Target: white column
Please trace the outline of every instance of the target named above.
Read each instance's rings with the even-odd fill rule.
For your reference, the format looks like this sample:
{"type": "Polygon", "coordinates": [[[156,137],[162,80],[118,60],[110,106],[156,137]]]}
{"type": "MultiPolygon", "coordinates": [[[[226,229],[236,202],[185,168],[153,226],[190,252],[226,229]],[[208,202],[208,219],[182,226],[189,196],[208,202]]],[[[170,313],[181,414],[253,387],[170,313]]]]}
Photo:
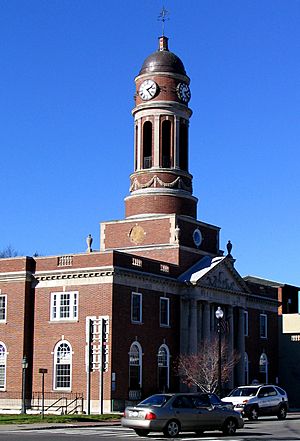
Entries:
{"type": "Polygon", "coordinates": [[[211,336],[210,335],[210,304],[207,302],[204,303],[203,318],[203,340],[208,341],[209,341],[211,336]]]}
{"type": "Polygon", "coordinates": [[[197,353],[197,302],[195,299],[191,299],[190,302],[189,312],[190,312],[189,336],[189,354],[193,354],[197,353]]]}
{"type": "Polygon", "coordinates": [[[189,309],[189,303],[187,299],[181,298],[180,307],[180,353],[185,355],[188,351],[188,331],[189,331],[188,327],[189,309]]]}
{"type": "MultiPolygon", "coordinates": [[[[227,308],[227,318],[229,326],[228,343],[228,351],[231,357],[233,355],[234,347],[234,322],[233,311],[233,307],[229,305],[227,308]]],[[[228,388],[231,389],[234,387],[234,368],[233,368],[228,381],[228,388]]]]}
{"type": "Polygon", "coordinates": [[[202,340],[202,328],[203,320],[202,316],[203,312],[202,304],[199,300],[199,302],[197,302],[197,350],[202,340]]]}
{"type": "Polygon", "coordinates": [[[180,118],[177,116],[175,116],[174,119],[174,162],[174,168],[178,168],[179,170],[179,142],[180,136],[179,138],[180,124],[180,118]]]}
{"type": "Polygon", "coordinates": [[[138,120],[137,143],[137,147],[136,152],[137,150],[137,170],[140,170],[141,168],[141,137],[142,125],[142,121],[140,117],[138,120]]]}
{"type": "Polygon", "coordinates": [[[244,384],[245,372],[244,360],[245,352],[245,345],[244,324],[244,309],[239,307],[238,312],[238,321],[237,342],[237,349],[240,356],[240,359],[237,365],[237,385],[242,385],[244,384]]]}
{"type": "Polygon", "coordinates": [[[154,149],[153,166],[155,167],[159,167],[160,153],[160,115],[155,115],[154,120],[154,149]]]}

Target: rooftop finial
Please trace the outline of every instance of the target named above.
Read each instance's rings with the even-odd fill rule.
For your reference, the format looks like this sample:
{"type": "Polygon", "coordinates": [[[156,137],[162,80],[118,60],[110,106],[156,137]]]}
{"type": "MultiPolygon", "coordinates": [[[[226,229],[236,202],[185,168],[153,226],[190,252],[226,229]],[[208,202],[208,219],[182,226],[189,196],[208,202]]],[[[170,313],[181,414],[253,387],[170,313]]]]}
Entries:
{"type": "Polygon", "coordinates": [[[162,36],[164,36],[165,26],[165,22],[170,19],[168,18],[169,12],[165,9],[164,5],[158,17],[158,20],[162,22],[162,36]]]}

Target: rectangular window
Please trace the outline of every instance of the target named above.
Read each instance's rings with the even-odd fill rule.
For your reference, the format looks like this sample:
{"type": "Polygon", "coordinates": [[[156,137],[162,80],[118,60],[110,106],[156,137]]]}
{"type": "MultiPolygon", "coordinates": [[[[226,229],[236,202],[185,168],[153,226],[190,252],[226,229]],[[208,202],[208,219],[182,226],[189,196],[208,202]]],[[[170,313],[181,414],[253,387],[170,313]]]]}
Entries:
{"type": "Polygon", "coordinates": [[[267,315],[265,314],[260,314],[260,338],[267,338],[267,315]]]}
{"type": "Polygon", "coordinates": [[[56,388],[62,388],[66,389],[70,388],[70,372],[71,372],[69,364],[62,364],[56,366],[56,388]]]}
{"type": "Polygon", "coordinates": [[[163,297],[161,297],[160,300],[160,326],[169,326],[169,298],[163,297]]]}
{"type": "Polygon", "coordinates": [[[141,323],[142,321],[142,294],[138,293],[132,293],[131,302],[131,321],[137,323],[141,323]]]}
{"type": "Polygon", "coordinates": [[[4,363],[0,361],[0,390],[5,390],[5,365],[4,363]]]}
{"type": "Polygon", "coordinates": [[[0,322],[4,322],[6,321],[6,317],[7,301],[7,296],[5,295],[0,295],[0,322]]]}
{"type": "Polygon", "coordinates": [[[51,293],[51,308],[50,319],[51,321],[68,320],[78,320],[78,292],[59,292],[57,293],[51,293]]]}
{"type": "Polygon", "coordinates": [[[244,336],[248,336],[248,311],[244,311],[244,336]]]}

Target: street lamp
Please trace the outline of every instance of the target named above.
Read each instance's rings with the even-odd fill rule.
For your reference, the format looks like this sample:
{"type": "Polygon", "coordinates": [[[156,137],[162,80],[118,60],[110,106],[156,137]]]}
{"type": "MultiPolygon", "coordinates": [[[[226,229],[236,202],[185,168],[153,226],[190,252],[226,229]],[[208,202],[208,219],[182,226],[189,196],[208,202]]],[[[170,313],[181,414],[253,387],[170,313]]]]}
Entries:
{"type": "Polygon", "coordinates": [[[26,397],[26,369],[28,368],[28,364],[26,355],[25,354],[22,360],[22,407],[21,412],[22,414],[26,414],[26,401],[25,403],[26,397]]]}
{"type": "Polygon", "coordinates": [[[221,363],[221,321],[224,315],[223,311],[220,306],[216,310],[215,314],[217,321],[218,342],[218,390],[220,397],[221,395],[222,390],[221,363]]]}

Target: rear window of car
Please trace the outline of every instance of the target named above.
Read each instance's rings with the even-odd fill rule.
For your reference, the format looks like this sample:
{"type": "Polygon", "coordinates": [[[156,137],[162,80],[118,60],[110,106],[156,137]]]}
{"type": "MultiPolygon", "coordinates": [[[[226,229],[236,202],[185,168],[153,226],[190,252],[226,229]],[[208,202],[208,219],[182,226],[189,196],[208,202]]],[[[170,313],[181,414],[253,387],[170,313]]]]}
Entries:
{"type": "Polygon", "coordinates": [[[276,388],[278,392],[282,395],[286,395],[286,392],[281,388],[277,386],[274,388],[276,388]]]}
{"type": "Polygon", "coordinates": [[[153,395],[139,403],[137,406],[143,407],[147,407],[154,406],[161,407],[169,401],[172,396],[170,395],[158,394],[160,395],[153,395]]]}
{"type": "Polygon", "coordinates": [[[233,390],[233,391],[228,395],[233,397],[246,396],[254,396],[257,394],[258,388],[256,387],[246,387],[244,388],[238,388],[233,390]]]}

